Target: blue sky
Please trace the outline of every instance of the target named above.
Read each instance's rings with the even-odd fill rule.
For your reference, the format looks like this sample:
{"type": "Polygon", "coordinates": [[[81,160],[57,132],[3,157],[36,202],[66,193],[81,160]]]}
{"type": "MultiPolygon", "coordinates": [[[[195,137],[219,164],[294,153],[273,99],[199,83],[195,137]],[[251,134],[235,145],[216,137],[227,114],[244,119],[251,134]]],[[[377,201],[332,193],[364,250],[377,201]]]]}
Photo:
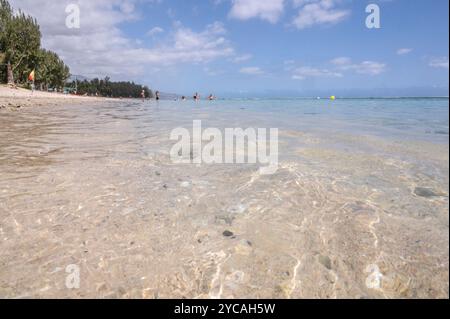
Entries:
{"type": "Polygon", "coordinates": [[[307,95],[331,92],[345,92],[350,95],[359,92],[376,92],[388,95],[397,92],[412,92],[418,95],[440,94],[448,95],[449,0],[385,0],[381,1],[351,0],[88,0],[69,1],[35,0],[11,0],[12,4],[36,16],[41,24],[44,37],[43,45],[56,51],[67,61],[73,73],[91,77],[108,75],[117,80],[134,80],[165,92],[191,94],[197,90],[203,93],[255,95],[259,94],[286,95],[307,95]],[[65,6],[73,1],[80,6],[81,29],[69,31],[65,25],[65,6]],[[381,29],[367,29],[366,24],[366,6],[372,3],[379,5],[381,12],[381,29]]]}

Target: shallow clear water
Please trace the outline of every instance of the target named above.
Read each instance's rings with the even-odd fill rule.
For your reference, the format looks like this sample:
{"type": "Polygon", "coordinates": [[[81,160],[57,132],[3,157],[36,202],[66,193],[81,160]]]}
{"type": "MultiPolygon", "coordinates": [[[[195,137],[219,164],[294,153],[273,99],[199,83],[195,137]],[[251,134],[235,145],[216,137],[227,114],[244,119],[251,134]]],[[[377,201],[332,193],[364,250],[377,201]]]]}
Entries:
{"type": "Polygon", "coordinates": [[[449,149],[448,99],[299,100],[227,100],[211,102],[140,102],[120,101],[89,105],[66,105],[28,108],[15,112],[0,110],[0,297],[10,297],[205,298],[339,298],[448,297],[449,249],[448,215],[449,149]],[[174,142],[169,140],[170,132],[179,126],[191,130],[193,120],[202,120],[203,127],[279,128],[279,169],[274,175],[260,176],[257,165],[173,164],[168,154],[174,142]],[[67,265],[77,265],[81,271],[80,289],[67,289],[67,265]],[[373,286],[373,278],[379,278],[379,285],[373,286]],[[229,230],[235,236],[223,236],[229,230]]]}
{"type": "MultiPolygon", "coordinates": [[[[200,109],[212,109],[222,115],[227,113],[231,118],[238,114],[242,114],[250,120],[255,119],[277,126],[281,126],[297,129],[322,129],[331,133],[341,130],[349,131],[353,133],[367,133],[391,139],[417,139],[444,143],[448,142],[449,126],[448,114],[449,110],[449,103],[447,98],[405,98],[403,99],[345,99],[336,101],[304,99],[266,100],[222,100],[213,102],[189,103],[185,104],[190,111],[200,109]]],[[[179,102],[172,102],[171,106],[178,115],[179,102]]]]}

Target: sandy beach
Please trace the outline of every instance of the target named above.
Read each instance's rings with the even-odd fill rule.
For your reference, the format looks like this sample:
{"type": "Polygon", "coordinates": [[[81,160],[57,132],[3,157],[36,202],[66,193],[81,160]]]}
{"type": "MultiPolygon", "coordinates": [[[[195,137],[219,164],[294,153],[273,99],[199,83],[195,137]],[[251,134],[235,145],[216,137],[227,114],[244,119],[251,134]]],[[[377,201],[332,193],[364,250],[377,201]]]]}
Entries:
{"type": "Polygon", "coordinates": [[[37,91],[33,92],[29,90],[20,88],[15,88],[5,85],[0,85],[0,108],[15,109],[26,107],[37,106],[67,104],[76,103],[80,104],[85,103],[91,103],[100,102],[111,99],[70,95],[60,93],[56,93],[37,91]]]}

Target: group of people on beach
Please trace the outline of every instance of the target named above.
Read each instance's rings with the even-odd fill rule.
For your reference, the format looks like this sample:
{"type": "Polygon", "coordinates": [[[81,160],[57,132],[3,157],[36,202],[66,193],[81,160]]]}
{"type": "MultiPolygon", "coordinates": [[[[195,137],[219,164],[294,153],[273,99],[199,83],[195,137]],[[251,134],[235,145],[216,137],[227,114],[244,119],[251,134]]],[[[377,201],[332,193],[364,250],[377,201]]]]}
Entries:
{"type": "MultiPolygon", "coordinates": [[[[141,97],[144,102],[146,98],[146,93],[144,89],[141,92],[141,97]]],[[[157,91],[155,93],[155,98],[158,102],[160,99],[160,93],[161,92],[157,91]]]]}

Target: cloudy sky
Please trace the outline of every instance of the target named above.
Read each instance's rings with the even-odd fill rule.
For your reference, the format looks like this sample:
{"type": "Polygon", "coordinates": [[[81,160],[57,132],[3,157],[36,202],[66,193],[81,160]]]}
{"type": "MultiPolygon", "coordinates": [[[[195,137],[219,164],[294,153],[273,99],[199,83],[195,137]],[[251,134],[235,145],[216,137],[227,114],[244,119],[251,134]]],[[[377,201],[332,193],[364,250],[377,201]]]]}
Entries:
{"type": "Polygon", "coordinates": [[[303,92],[328,88],[339,90],[401,89],[410,88],[418,90],[436,87],[448,92],[449,48],[449,0],[238,0],[10,0],[12,5],[36,17],[41,26],[43,37],[43,46],[59,53],[71,68],[72,73],[91,78],[109,76],[115,80],[133,80],[163,91],[189,94],[194,91],[222,93],[231,92],[303,92]],[[366,6],[371,3],[377,3],[381,10],[381,29],[367,29],[366,24],[366,6]],[[66,25],[66,7],[76,3],[80,9],[80,29],[69,29],[66,25]]]}

